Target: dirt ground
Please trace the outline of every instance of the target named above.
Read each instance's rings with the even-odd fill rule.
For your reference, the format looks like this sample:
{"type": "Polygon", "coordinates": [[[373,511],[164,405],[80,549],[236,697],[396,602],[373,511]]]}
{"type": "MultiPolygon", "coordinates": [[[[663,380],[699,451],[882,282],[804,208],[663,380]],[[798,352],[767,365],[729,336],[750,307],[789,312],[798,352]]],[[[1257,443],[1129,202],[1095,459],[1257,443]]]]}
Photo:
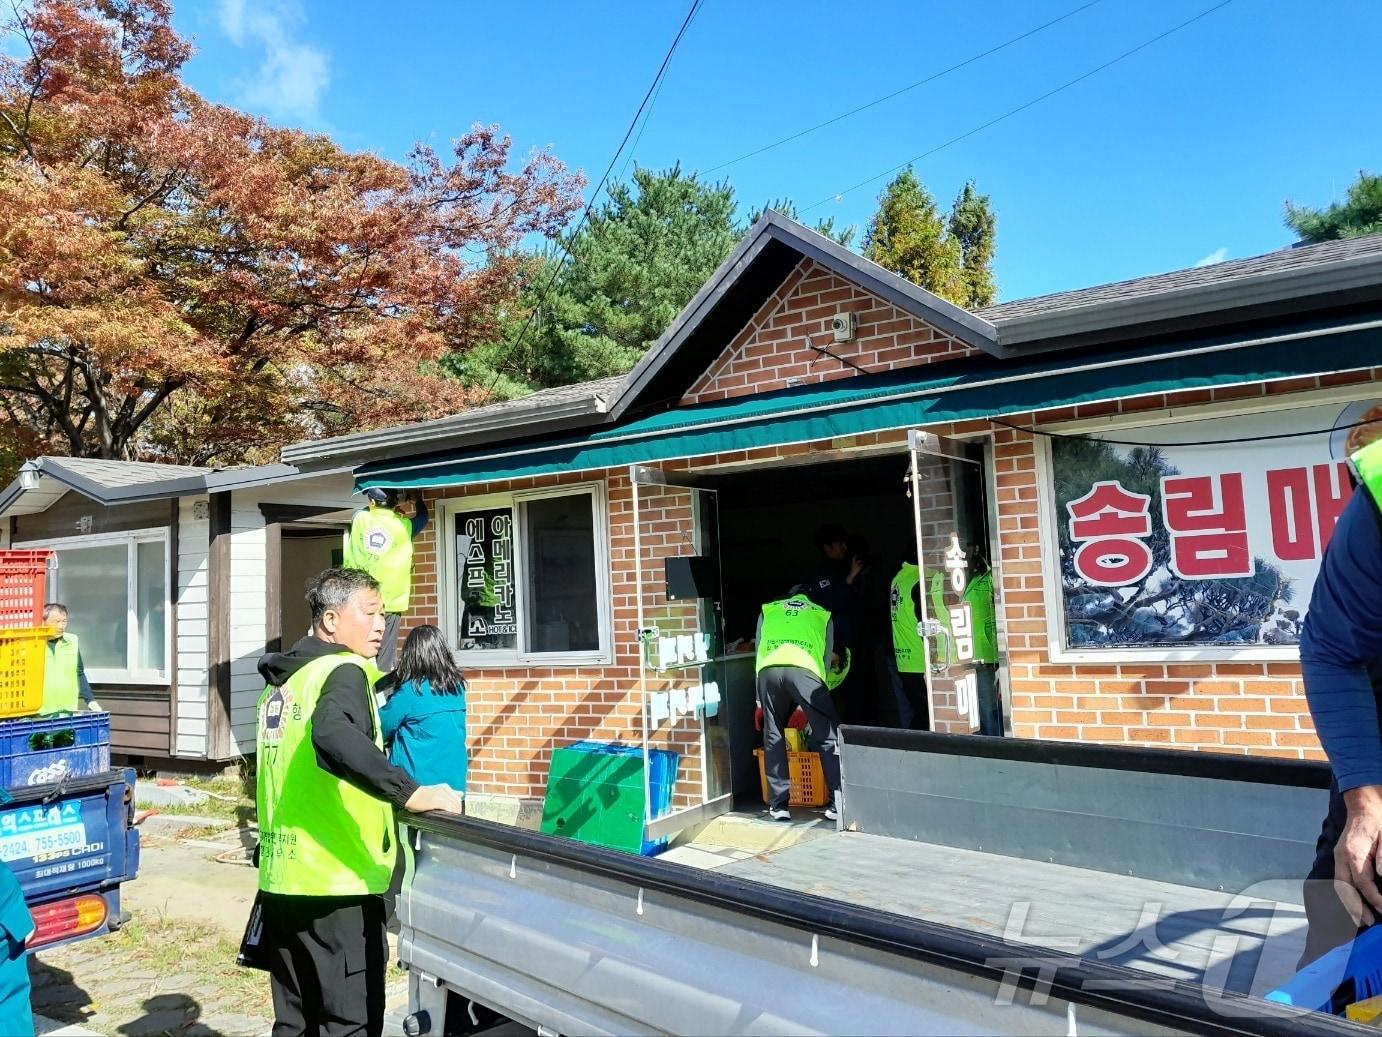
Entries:
{"type": "MultiPolygon", "coordinates": [[[[248,847],[254,845],[254,832],[225,817],[181,823],[162,816],[147,821],[142,829],[142,858],[138,880],[124,888],[123,905],[133,920],[117,934],[33,954],[30,963],[33,1011],[65,1024],[76,1024],[106,1035],[201,1037],[252,1037],[269,1032],[273,1020],[267,975],[235,966],[234,959],[255,892],[256,873],[248,864],[248,847]]],[[[390,974],[390,1008],[406,1001],[406,978],[394,969],[390,974]]]]}

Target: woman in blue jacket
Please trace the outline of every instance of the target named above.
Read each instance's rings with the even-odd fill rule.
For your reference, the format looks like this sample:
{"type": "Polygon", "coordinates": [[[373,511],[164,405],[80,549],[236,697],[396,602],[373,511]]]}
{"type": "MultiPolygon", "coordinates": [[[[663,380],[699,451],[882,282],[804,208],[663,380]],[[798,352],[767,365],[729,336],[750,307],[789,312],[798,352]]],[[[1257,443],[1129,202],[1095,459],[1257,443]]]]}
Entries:
{"type": "Polygon", "coordinates": [[[380,711],[382,729],[391,762],[404,769],[421,784],[444,784],[464,793],[467,773],[465,681],[440,630],[431,624],[415,627],[406,638],[394,676],[398,687],[380,711]]]}

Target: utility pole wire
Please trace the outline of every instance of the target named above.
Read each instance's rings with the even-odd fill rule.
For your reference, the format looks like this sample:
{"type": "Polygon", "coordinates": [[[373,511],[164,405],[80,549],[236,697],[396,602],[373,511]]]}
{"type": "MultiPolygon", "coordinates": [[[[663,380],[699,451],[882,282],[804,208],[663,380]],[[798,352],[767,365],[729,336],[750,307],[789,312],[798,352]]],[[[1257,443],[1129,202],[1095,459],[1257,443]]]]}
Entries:
{"type": "Polygon", "coordinates": [[[1103,0],[1090,0],[1058,17],[918,81],[786,137],[704,170],[707,175],[784,145],[893,99],[913,90],[942,78],[1056,25],[1098,4],[1103,0]]]}
{"type": "Polygon", "coordinates": [[[1122,53],[1100,65],[1011,110],[965,132],[931,149],[801,209],[803,214],[844,196],[887,176],[902,170],[1014,116],[1084,81],[1231,4],[1234,0],[1223,1],[1122,53]]]}
{"type": "MultiPolygon", "coordinates": [[[[633,134],[635,128],[658,88],[677,48],[704,0],[694,0],[681,26],[624,135],[594,191],[576,226],[562,242],[562,253],[553,272],[513,344],[515,350],[522,346],[528,332],[556,282],[564,270],[566,261],[571,258],[571,249],[577,236],[588,220],[611,173],[633,134]]],[[[499,379],[499,371],[490,387],[491,391],[499,379]]]]}

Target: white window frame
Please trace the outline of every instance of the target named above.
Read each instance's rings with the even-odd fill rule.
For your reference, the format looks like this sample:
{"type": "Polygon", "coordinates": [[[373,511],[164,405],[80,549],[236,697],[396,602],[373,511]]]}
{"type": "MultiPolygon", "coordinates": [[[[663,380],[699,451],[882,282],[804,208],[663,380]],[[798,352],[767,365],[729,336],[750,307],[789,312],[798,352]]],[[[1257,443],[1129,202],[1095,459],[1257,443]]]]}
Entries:
{"type": "Polygon", "coordinates": [[[439,617],[458,662],[473,668],[533,666],[597,666],[613,664],[613,604],[606,486],[601,480],[540,489],[451,498],[439,502],[436,507],[439,545],[439,617]],[[589,494],[593,511],[593,532],[600,648],[592,651],[572,652],[533,652],[525,649],[527,635],[528,549],[519,507],[530,501],[589,494]],[[460,650],[456,638],[458,614],[456,597],[458,574],[453,524],[456,514],[508,507],[513,518],[517,643],[515,650],[460,650]]]}
{"type": "MultiPolygon", "coordinates": [[[[28,541],[15,545],[22,548],[67,551],[123,544],[127,546],[127,660],[136,659],[138,652],[139,623],[136,611],[138,562],[137,544],[160,541],[163,545],[165,626],[164,633],[164,669],[156,670],[129,667],[120,669],[86,667],[86,675],[91,684],[114,685],[170,685],[172,669],[174,665],[173,576],[171,562],[171,540],[167,526],[127,531],[28,541]]],[[[80,639],[80,631],[74,631],[80,639]]]]}
{"type": "MultiPolygon", "coordinates": [[[[1299,662],[1299,646],[1071,649],[1067,645],[1064,603],[1060,589],[1059,524],[1054,493],[1054,477],[1050,438],[1038,435],[1035,445],[1037,465],[1038,523],[1039,542],[1050,547],[1042,552],[1049,661],[1053,664],[1157,664],[1242,662],[1246,663],[1299,662]]],[[[1038,424],[1039,430],[1071,434],[1111,434],[1121,430],[1139,430],[1167,424],[1313,407],[1331,403],[1345,403],[1376,398],[1380,393],[1374,382],[1305,392],[1104,416],[1099,418],[1038,424]]]]}

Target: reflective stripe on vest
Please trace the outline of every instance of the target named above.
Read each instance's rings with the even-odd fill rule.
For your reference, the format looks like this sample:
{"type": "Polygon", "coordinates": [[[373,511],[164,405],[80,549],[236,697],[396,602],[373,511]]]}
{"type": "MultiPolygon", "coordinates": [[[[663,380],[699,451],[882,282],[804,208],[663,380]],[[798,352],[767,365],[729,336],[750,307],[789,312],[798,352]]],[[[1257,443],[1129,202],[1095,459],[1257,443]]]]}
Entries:
{"type": "Polygon", "coordinates": [[[899,673],[924,673],[926,668],[924,643],[917,631],[918,619],[914,602],[914,592],[921,581],[918,565],[904,562],[892,583],[891,597],[892,635],[897,667],[899,673]]]}
{"type": "Polygon", "coordinates": [[[356,513],[345,536],[342,566],[366,571],[378,581],[384,610],[389,613],[405,613],[409,603],[413,556],[412,522],[389,508],[373,507],[356,513]]]}
{"type": "Polygon", "coordinates": [[[78,708],[80,690],[77,671],[79,653],[78,638],[70,633],[57,639],[48,641],[45,662],[43,695],[40,713],[75,712],[78,708]]]}
{"type": "Polygon", "coordinates": [[[756,673],[770,666],[794,666],[807,670],[825,681],[825,652],[830,613],[803,596],[764,604],[762,611],[762,626],[757,650],[756,673]]]}
{"type": "Polygon", "coordinates": [[[1355,473],[1359,481],[1369,492],[1378,508],[1382,512],[1382,438],[1380,438],[1353,454],[1350,460],[1355,473]]]}
{"type": "Polygon", "coordinates": [[[260,889],[270,893],[311,896],[352,896],[387,892],[397,852],[392,806],[320,768],[312,741],[312,717],[324,683],[339,666],[352,665],[364,670],[375,745],[383,750],[380,720],[372,689],[381,672],[370,662],[349,652],[315,658],[292,675],[282,687],[266,686],[259,702],[257,742],[258,760],[257,796],[261,842],[259,872],[260,889]]]}

